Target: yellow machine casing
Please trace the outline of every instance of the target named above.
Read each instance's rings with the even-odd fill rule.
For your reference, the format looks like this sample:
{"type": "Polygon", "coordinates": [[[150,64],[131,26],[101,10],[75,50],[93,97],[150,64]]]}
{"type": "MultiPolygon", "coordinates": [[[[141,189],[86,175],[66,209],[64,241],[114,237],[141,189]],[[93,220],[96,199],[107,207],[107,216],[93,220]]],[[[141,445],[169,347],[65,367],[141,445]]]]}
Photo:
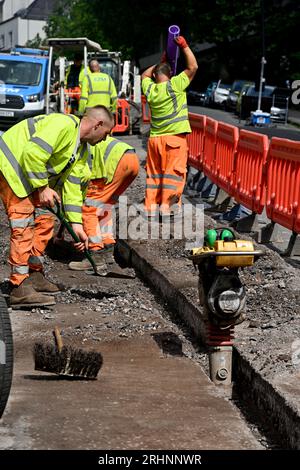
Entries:
{"type": "Polygon", "coordinates": [[[214,245],[214,250],[217,254],[218,251],[223,252],[240,252],[244,251],[248,253],[244,255],[230,256],[216,256],[216,266],[221,267],[239,267],[252,266],[254,262],[254,256],[249,255],[249,252],[254,251],[254,247],[252,241],[242,240],[237,240],[229,241],[217,240],[214,245]]]}

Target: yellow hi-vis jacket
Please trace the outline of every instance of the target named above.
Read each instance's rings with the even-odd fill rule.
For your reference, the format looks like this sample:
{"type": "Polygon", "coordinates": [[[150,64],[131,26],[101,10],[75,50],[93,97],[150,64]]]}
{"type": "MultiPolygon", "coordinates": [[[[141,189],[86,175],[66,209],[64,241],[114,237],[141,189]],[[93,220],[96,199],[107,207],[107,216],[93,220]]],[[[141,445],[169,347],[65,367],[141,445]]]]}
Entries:
{"type": "Polygon", "coordinates": [[[156,83],[150,77],[145,77],[142,81],[142,90],[145,95],[151,111],[151,122],[150,137],[165,135],[174,135],[191,132],[188,116],[188,109],[185,89],[189,86],[190,82],[187,75],[184,71],[169,80],[161,83],[156,83]]]}
{"type": "Polygon", "coordinates": [[[111,137],[107,137],[105,141],[100,142],[91,148],[91,152],[93,157],[93,163],[91,179],[95,179],[106,178],[106,184],[108,184],[112,181],[119,162],[122,157],[126,152],[130,152],[135,153],[135,149],[129,145],[115,138],[111,137]]]}
{"type": "Polygon", "coordinates": [[[15,194],[20,198],[26,197],[38,188],[48,185],[53,189],[61,192],[63,209],[69,222],[82,223],[81,213],[84,196],[81,189],[81,182],[90,178],[92,166],[90,147],[86,144],[79,145],[79,119],[72,115],[54,114],[44,115],[24,120],[12,127],[0,137],[0,171],[15,194]]]}
{"type": "Polygon", "coordinates": [[[97,105],[103,105],[110,109],[111,111],[115,112],[117,105],[117,94],[116,90],[115,85],[112,79],[108,74],[99,72],[95,72],[87,75],[84,79],[82,85],[82,90],[80,99],[78,111],[81,116],[86,109],[93,107],[97,105]]]}

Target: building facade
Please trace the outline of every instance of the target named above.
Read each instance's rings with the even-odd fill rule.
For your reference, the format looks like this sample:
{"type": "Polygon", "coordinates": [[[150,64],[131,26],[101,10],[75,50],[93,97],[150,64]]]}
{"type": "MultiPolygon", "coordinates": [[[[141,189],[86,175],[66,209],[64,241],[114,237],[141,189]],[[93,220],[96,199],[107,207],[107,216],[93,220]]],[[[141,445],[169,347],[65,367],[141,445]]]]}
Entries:
{"type": "Polygon", "coordinates": [[[52,12],[55,6],[55,0],[0,0],[0,50],[6,50],[17,45],[24,46],[29,41],[34,40],[38,34],[41,39],[45,37],[44,29],[47,19],[52,12]]]}

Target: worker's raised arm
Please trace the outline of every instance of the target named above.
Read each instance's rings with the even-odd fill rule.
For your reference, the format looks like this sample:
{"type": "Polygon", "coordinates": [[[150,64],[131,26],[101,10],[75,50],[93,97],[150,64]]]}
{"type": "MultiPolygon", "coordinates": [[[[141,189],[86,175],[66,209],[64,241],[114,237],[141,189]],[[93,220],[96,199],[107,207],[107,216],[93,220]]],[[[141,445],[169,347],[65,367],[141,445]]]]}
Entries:
{"type": "Polygon", "coordinates": [[[197,72],[198,66],[197,61],[192,51],[189,47],[184,37],[182,36],[178,36],[178,37],[174,39],[177,44],[181,49],[185,57],[186,63],[186,68],[184,71],[188,77],[191,82],[197,72]]]}
{"type": "Polygon", "coordinates": [[[144,71],[141,77],[141,81],[142,80],[146,78],[151,78],[152,80],[153,76],[153,72],[156,66],[156,64],[152,66],[151,66],[144,71]]]}

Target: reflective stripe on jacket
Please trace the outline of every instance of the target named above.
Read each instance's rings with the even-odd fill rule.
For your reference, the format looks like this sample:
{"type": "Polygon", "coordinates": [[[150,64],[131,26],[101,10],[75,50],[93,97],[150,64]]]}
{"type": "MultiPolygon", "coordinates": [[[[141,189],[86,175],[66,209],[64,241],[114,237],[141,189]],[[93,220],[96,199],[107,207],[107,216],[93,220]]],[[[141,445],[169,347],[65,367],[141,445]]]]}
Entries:
{"type": "Polygon", "coordinates": [[[147,77],[142,80],[142,88],[148,102],[151,112],[151,125],[150,136],[167,135],[174,135],[182,133],[189,133],[191,130],[188,118],[188,110],[185,90],[190,83],[189,79],[184,71],[178,75],[173,77],[169,80],[161,83],[155,83],[151,78],[147,77]]]}
{"type": "Polygon", "coordinates": [[[79,104],[79,114],[83,114],[86,108],[89,108],[98,105],[103,105],[115,112],[117,104],[117,94],[116,90],[115,85],[112,79],[108,74],[99,72],[95,72],[88,75],[84,78],[82,85],[82,91],[79,104]]]}
{"type": "Polygon", "coordinates": [[[24,198],[38,188],[48,185],[53,189],[61,191],[63,208],[69,221],[81,223],[81,212],[83,197],[80,183],[83,175],[86,179],[91,173],[87,164],[89,156],[88,145],[80,146],[75,156],[74,154],[79,136],[79,119],[72,115],[66,115],[53,113],[47,116],[43,115],[21,121],[3,134],[0,138],[0,170],[13,191],[20,198],[24,198]]]}
{"type": "Polygon", "coordinates": [[[123,155],[127,151],[131,151],[135,153],[135,151],[133,147],[112,137],[107,137],[105,141],[101,142],[90,148],[93,156],[93,167],[91,179],[106,178],[106,184],[108,184],[112,181],[117,167],[119,162],[123,155]]]}

